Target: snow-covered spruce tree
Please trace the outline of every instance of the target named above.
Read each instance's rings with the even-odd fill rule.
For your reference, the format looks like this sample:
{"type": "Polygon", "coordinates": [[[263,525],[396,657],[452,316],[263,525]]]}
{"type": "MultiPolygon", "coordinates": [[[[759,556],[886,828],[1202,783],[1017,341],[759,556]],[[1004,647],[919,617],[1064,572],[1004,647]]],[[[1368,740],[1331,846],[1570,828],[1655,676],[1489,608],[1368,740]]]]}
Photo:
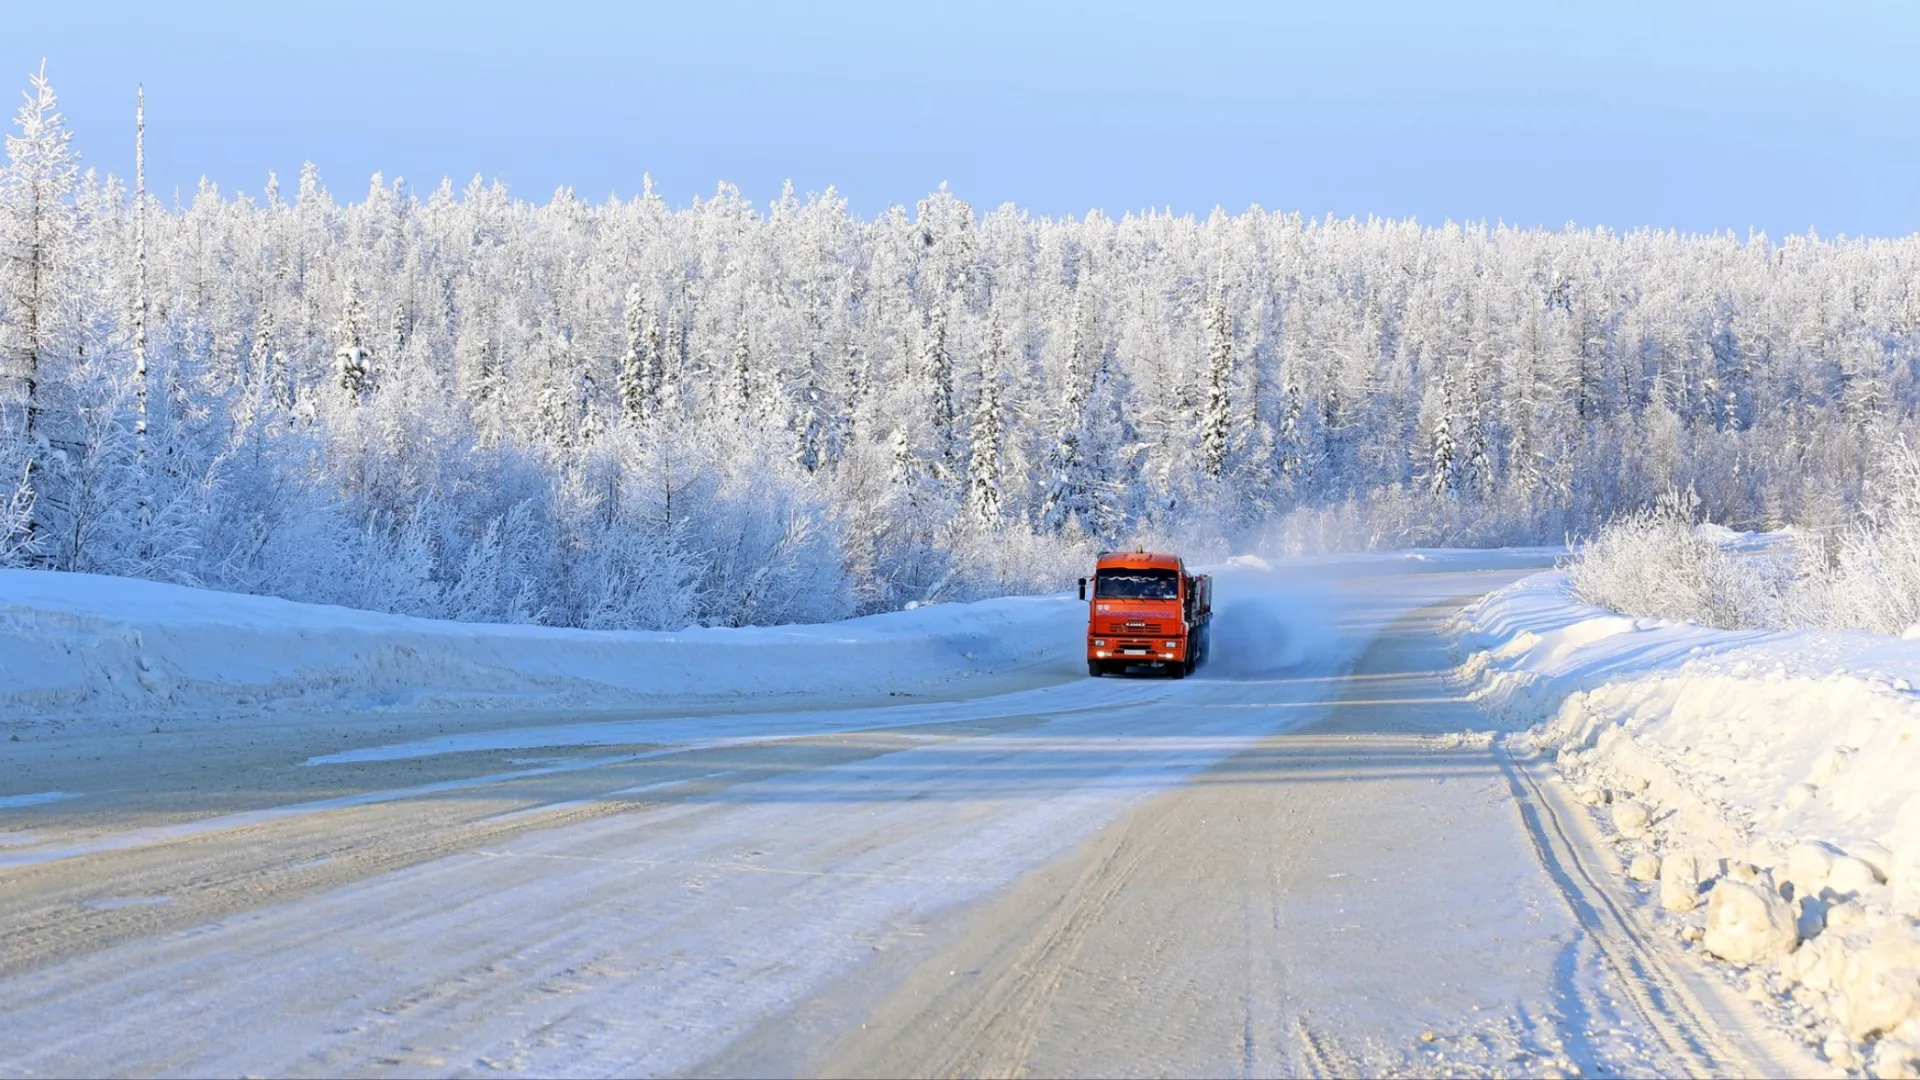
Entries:
{"type": "Polygon", "coordinates": [[[578,439],[581,446],[591,446],[601,434],[600,403],[598,382],[590,368],[580,371],[576,386],[576,403],[575,414],[578,418],[578,439]]]}
{"type": "Polygon", "coordinates": [[[1289,500],[1297,500],[1308,493],[1313,464],[1305,425],[1307,417],[1301,389],[1289,373],[1282,391],[1283,401],[1280,429],[1277,435],[1280,481],[1289,500]]]}
{"type": "Polygon", "coordinates": [[[763,406],[756,398],[751,346],[747,323],[743,319],[737,327],[731,352],[730,377],[731,402],[734,419],[741,424],[751,423],[763,406]]]}
{"type": "Polygon", "coordinates": [[[650,385],[653,359],[647,347],[646,334],[648,319],[640,284],[629,286],[624,305],[625,345],[619,370],[619,394],[623,419],[630,425],[645,422],[651,415],[650,385]]]}
{"type": "Polygon", "coordinates": [[[953,358],[948,346],[948,319],[943,307],[935,306],[929,314],[919,366],[926,383],[935,467],[945,472],[952,472],[957,454],[954,426],[955,422],[953,358]]]}
{"type": "Polygon", "coordinates": [[[1453,432],[1453,401],[1450,387],[1443,382],[1438,396],[1439,401],[1428,440],[1427,466],[1424,479],[1424,486],[1429,494],[1438,498],[1452,498],[1457,491],[1458,447],[1453,432]]]}
{"type": "Polygon", "coordinates": [[[652,395],[656,409],[663,409],[677,414],[682,410],[688,372],[688,337],[680,315],[669,300],[668,317],[664,322],[660,311],[649,311],[646,338],[648,353],[655,357],[652,395]]]}
{"type": "Polygon", "coordinates": [[[1208,388],[1206,408],[1202,422],[1202,463],[1207,477],[1216,481],[1222,477],[1225,467],[1232,419],[1230,398],[1233,352],[1232,326],[1223,287],[1216,285],[1209,309],[1207,328],[1208,344],[1208,388]]]}
{"type": "Polygon", "coordinates": [[[816,351],[810,349],[793,405],[792,433],[793,443],[789,458],[790,462],[811,475],[826,463],[825,442],[827,435],[826,406],[822,372],[816,351]]]}
{"type": "Polygon", "coordinates": [[[1497,481],[1492,455],[1492,447],[1477,368],[1470,368],[1467,389],[1466,441],[1464,469],[1468,484],[1475,496],[1486,500],[1493,495],[1497,481]]]}
{"type": "Polygon", "coordinates": [[[1051,483],[1041,510],[1040,525],[1048,532],[1059,532],[1070,527],[1081,529],[1092,486],[1086,445],[1089,440],[1088,399],[1092,375],[1086,355],[1089,349],[1085,334],[1086,317],[1076,292],[1064,346],[1065,357],[1060,376],[1059,403],[1046,426],[1056,433],[1051,455],[1051,483]]]}
{"type": "Polygon", "coordinates": [[[337,385],[344,395],[343,400],[349,406],[358,406],[370,388],[372,376],[370,351],[365,344],[363,304],[357,284],[350,281],[346,288],[341,318],[336,332],[335,371],[337,385]]]}
{"type": "Polygon", "coordinates": [[[15,120],[16,131],[5,138],[7,164],[0,176],[0,362],[5,363],[7,424],[24,443],[18,498],[28,506],[25,544],[38,548],[49,541],[43,534],[64,496],[59,477],[48,474],[65,452],[55,444],[68,434],[59,430],[59,418],[48,418],[66,362],[71,357],[80,314],[73,309],[71,285],[77,262],[78,216],[72,201],[79,167],[43,65],[33,76],[15,120]]]}
{"type": "Polygon", "coordinates": [[[979,390],[971,426],[967,475],[967,511],[970,522],[980,530],[992,530],[1001,523],[1001,463],[999,382],[1004,344],[997,317],[989,330],[989,343],[982,367],[979,390]]]}

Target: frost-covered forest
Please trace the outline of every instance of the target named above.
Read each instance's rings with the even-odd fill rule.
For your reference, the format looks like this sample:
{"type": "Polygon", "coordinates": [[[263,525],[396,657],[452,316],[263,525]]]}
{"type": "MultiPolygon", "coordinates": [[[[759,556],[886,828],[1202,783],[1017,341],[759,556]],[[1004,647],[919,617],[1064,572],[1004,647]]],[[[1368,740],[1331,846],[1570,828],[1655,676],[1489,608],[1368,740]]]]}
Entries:
{"type": "Polygon", "coordinates": [[[1690,485],[1714,520],[1733,526],[1838,525],[1862,505],[1867,466],[1920,402],[1920,240],[1770,239],[1315,219],[1266,211],[1037,218],[1009,205],[981,213],[947,190],[867,219],[830,191],[756,207],[730,187],[678,209],[651,193],[590,203],[564,189],[535,204],[482,181],[424,189],[376,175],[359,201],[336,200],[311,166],[290,186],[232,195],[208,185],[174,206],[81,168],[44,79],[34,80],[9,139],[0,199],[0,562],[164,579],[414,614],[597,627],[771,624],[1063,584],[1097,545],[1165,541],[1196,552],[1557,541],[1690,485]]]}

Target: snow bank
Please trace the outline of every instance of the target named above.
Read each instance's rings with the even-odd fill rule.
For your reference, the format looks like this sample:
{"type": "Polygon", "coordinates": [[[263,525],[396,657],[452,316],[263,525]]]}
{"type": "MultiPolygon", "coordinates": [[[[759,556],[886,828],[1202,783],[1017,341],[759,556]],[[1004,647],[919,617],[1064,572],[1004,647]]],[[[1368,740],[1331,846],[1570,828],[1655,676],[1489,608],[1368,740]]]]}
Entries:
{"type": "Polygon", "coordinates": [[[1646,882],[1641,893],[1680,938],[1723,960],[1749,966],[1749,990],[1766,999],[1837,1067],[1903,1076],[1920,1064],[1920,845],[1920,642],[1858,632],[1727,631],[1652,619],[1631,619],[1579,602],[1563,572],[1537,574],[1489,596],[1460,615],[1456,626],[1464,656],[1458,673],[1493,715],[1525,733],[1514,740],[1554,756],[1561,773],[1646,882]]]}
{"type": "Polygon", "coordinates": [[[1071,597],[1032,597],[943,605],[822,625],[657,632],[590,631],[436,621],[112,577],[0,569],[0,725],[125,713],[217,712],[231,709],[339,707],[467,708],[489,705],[585,706],[733,700],[765,696],[926,692],[972,677],[1053,668],[1068,676],[1079,666],[1085,607],[1071,597]]]}

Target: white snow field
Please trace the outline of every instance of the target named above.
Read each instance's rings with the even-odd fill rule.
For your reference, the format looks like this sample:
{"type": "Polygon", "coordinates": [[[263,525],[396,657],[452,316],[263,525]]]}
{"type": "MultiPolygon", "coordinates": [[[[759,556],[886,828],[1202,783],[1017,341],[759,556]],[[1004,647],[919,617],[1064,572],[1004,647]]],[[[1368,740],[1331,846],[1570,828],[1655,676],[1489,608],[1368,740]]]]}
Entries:
{"type": "MultiPolygon", "coordinates": [[[[929,608],[820,627],[665,634],[593,634],[423,622],[115,581],[26,574],[1,577],[0,696],[11,733],[0,753],[0,1073],[11,1075],[768,1075],[1803,1075],[1824,1067],[1759,1004],[1714,978],[1620,876],[1616,854],[1547,766],[1510,753],[1455,678],[1446,627],[1463,606],[1551,561],[1551,552],[1433,552],[1236,564],[1219,570],[1214,660],[1189,680],[1086,678],[1080,603],[1060,597],[929,608]]],[[[1517,652],[1473,669],[1524,700],[1517,652]]],[[[1478,608],[1481,632],[1540,586],[1478,608]]]]}
{"type": "Polygon", "coordinates": [[[1558,571],[1532,576],[1488,597],[1460,616],[1466,682],[1480,703],[1512,726],[1534,725],[1516,744],[1551,755],[1569,791],[1611,843],[1620,873],[1643,880],[1630,887],[1647,918],[1690,951],[1726,962],[1722,971],[1836,1068],[1907,1077],[1920,1071],[1920,832],[1920,641],[1856,632],[1735,632],[1615,614],[1580,603],[1558,571]]]}

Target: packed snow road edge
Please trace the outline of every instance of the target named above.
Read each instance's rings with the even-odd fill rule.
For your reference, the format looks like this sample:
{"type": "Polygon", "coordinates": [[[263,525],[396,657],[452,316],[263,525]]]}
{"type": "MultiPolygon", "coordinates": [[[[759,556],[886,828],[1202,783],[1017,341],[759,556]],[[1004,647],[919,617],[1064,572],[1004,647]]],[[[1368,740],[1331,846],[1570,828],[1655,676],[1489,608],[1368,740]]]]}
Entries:
{"type": "Polygon", "coordinates": [[[411,710],[539,703],[561,707],[739,700],[765,696],[929,692],[978,676],[1026,672],[1071,675],[1077,666],[1085,606],[1068,596],[1014,598],[930,607],[827,624],[743,629],[697,628],[680,632],[594,631],[436,621],[112,577],[40,571],[0,570],[0,723],[17,729],[37,721],[316,706],[403,707],[411,710]]]}
{"type": "Polygon", "coordinates": [[[1470,606],[1454,624],[1463,658],[1458,673],[1489,713],[1524,732],[1515,741],[1552,755],[1572,792],[1614,842],[1621,870],[1658,923],[1699,954],[1745,967],[1744,988],[1836,1068],[1885,1076],[1920,1073],[1920,832],[1920,642],[1842,632],[1737,632],[1621,615],[1579,602],[1561,571],[1533,575],[1470,606]]]}

